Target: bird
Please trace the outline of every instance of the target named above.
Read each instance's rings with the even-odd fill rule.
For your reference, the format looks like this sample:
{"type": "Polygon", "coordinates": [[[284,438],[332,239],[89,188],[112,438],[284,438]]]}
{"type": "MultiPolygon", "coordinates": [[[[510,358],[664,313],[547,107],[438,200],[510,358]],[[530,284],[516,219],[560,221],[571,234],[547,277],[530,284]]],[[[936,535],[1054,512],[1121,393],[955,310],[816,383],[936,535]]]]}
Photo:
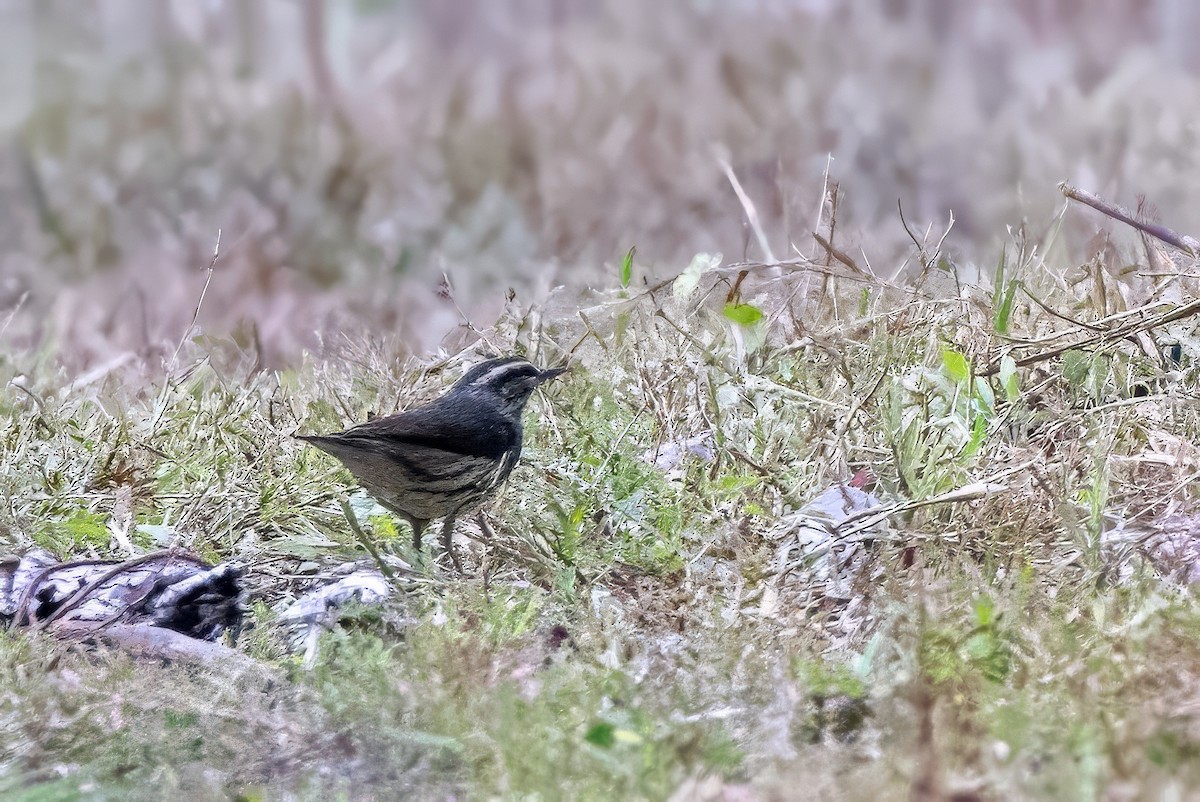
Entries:
{"type": "Polygon", "coordinates": [[[519,459],[523,438],[522,413],[533,390],[564,372],[566,368],[541,369],[522,357],[511,356],[491,359],[475,365],[444,394],[425,405],[391,415],[376,418],[334,434],[297,436],[302,440],[338,458],[380,505],[406,520],[412,528],[414,550],[421,552],[422,534],[431,521],[442,518],[441,542],[460,574],[463,570],[451,543],[456,517],[482,503],[506,480],[519,459]]]}

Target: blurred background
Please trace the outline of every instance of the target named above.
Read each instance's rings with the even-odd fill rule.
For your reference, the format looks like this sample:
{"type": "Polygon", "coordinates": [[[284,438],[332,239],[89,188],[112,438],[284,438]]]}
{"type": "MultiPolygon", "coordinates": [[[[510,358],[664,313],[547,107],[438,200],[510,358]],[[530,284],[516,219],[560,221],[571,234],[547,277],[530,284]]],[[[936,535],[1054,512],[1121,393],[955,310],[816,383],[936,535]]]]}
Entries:
{"type": "MultiPolygon", "coordinates": [[[[957,221],[946,245],[956,264],[993,266],[1012,226],[1049,227],[1063,202],[1055,187],[1063,179],[1132,207],[1142,193],[1165,224],[1200,235],[1197,115],[1200,110],[1200,6],[1192,0],[696,0],[665,3],[640,0],[113,0],[1,0],[0,5],[0,341],[8,354],[39,348],[70,373],[130,359],[161,366],[190,322],[219,231],[221,255],[199,321],[205,334],[232,338],[264,367],[279,366],[334,336],[386,333],[425,353],[466,317],[489,323],[511,289],[534,302],[553,285],[614,287],[619,256],[636,244],[640,272],[677,273],[697,251],[721,251],[728,261],[763,258],[719,159],[727,160],[759,212],[776,257],[808,255],[827,176],[838,185],[837,245],[883,276],[897,275],[913,248],[896,212],[899,199],[913,229],[943,231],[952,210],[957,221]]],[[[1066,238],[1080,260],[1103,219],[1073,209],[1066,238]]]]}

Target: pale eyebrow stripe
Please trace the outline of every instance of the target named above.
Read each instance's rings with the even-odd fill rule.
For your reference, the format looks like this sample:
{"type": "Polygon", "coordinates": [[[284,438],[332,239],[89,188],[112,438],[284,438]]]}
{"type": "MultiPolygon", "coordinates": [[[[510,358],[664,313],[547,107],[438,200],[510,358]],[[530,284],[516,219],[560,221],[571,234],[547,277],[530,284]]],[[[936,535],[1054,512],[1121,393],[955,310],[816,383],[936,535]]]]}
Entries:
{"type": "Polygon", "coordinates": [[[530,363],[522,361],[518,361],[497,366],[493,368],[479,378],[474,384],[485,385],[491,383],[497,378],[506,373],[511,372],[515,369],[521,369],[530,364],[530,363]]]}

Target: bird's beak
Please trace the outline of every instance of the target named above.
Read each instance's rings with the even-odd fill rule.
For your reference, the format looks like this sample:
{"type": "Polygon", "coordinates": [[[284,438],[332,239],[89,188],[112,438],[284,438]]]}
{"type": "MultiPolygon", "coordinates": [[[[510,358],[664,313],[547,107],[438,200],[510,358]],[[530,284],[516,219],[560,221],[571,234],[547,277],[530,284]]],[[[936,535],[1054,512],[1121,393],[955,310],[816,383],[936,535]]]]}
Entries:
{"type": "Polygon", "coordinates": [[[560,368],[552,368],[541,371],[536,380],[537,385],[540,385],[548,381],[553,379],[566,372],[569,368],[564,367],[560,368]]]}

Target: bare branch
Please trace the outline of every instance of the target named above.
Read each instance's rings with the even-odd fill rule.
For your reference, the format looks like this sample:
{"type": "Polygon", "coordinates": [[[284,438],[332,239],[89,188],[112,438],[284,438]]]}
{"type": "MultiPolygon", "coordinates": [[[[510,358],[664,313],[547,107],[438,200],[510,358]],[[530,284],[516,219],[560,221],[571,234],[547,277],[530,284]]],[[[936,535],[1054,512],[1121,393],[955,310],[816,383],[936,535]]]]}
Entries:
{"type": "Polygon", "coordinates": [[[1059,184],[1060,192],[1068,198],[1089,206],[1104,214],[1175,247],[1193,256],[1200,256],[1200,240],[1180,234],[1162,225],[1137,220],[1132,213],[1120,206],[1110,203],[1091,193],[1076,188],[1065,182],[1059,184]]]}

